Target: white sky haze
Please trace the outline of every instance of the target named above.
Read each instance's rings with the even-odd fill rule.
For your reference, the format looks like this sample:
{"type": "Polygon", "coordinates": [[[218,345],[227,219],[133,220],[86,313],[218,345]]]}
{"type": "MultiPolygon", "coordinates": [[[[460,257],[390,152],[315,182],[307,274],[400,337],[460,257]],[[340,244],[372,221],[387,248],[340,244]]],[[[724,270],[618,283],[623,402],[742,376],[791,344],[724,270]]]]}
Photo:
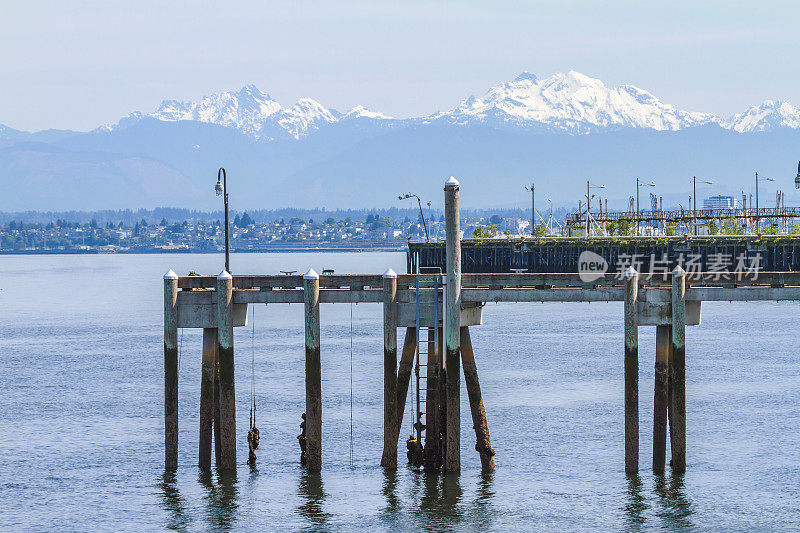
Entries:
{"type": "Polygon", "coordinates": [[[350,1],[269,2],[251,1],[209,2],[78,2],[6,0],[0,18],[0,124],[24,130],[59,128],[86,130],[114,121],[134,110],[151,111],[164,99],[192,99],[253,83],[286,106],[305,96],[343,111],[357,104],[401,118],[453,108],[460,100],[527,70],[541,76],[572,69],[603,80],[607,85],[632,84],[652,92],[663,101],[684,109],[730,115],[770,97],[800,104],[800,58],[796,25],[800,20],[800,4],[788,2],[563,2],[384,2],[350,1]]]}

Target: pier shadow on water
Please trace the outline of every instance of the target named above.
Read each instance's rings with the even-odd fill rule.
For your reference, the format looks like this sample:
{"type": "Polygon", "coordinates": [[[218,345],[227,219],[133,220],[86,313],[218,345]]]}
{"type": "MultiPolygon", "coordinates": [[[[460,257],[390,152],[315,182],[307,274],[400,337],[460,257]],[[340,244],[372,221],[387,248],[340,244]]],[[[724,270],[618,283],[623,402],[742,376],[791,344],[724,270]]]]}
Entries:
{"type": "Polygon", "coordinates": [[[186,510],[186,504],[177,485],[176,476],[175,471],[166,471],[162,476],[161,482],[158,485],[160,498],[162,507],[168,514],[168,520],[165,526],[166,529],[178,531],[186,531],[191,522],[186,510]]]}
{"type": "Polygon", "coordinates": [[[670,529],[692,529],[694,525],[692,518],[694,511],[693,506],[686,494],[683,474],[666,474],[655,476],[654,492],[658,495],[662,507],[656,514],[663,520],[664,526],[670,529]]]}
{"type": "Polygon", "coordinates": [[[302,504],[297,508],[297,513],[308,521],[306,529],[311,530],[318,530],[326,525],[330,518],[329,513],[324,511],[324,504],[326,496],[323,485],[322,477],[319,472],[316,473],[308,472],[304,470],[299,479],[298,493],[302,500],[302,504]]]}
{"type": "Polygon", "coordinates": [[[463,492],[458,474],[444,474],[425,472],[417,472],[413,489],[416,494],[415,500],[420,503],[412,510],[428,528],[434,528],[438,526],[453,526],[459,524],[463,518],[463,510],[461,506],[463,492]]]}
{"type": "Polygon", "coordinates": [[[629,475],[627,478],[627,496],[624,508],[626,528],[627,531],[635,531],[642,530],[647,519],[646,512],[649,508],[648,504],[645,497],[642,492],[643,484],[639,474],[635,475],[629,475]]]}
{"type": "Polygon", "coordinates": [[[237,516],[239,492],[236,472],[227,472],[217,471],[216,480],[211,472],[201,472],[198,479],[199,483],[206,489],[207,511],[206,515],[207,521],[212,527],[212,529],[225,530],[231,529],[235,524],[237,516]]]}

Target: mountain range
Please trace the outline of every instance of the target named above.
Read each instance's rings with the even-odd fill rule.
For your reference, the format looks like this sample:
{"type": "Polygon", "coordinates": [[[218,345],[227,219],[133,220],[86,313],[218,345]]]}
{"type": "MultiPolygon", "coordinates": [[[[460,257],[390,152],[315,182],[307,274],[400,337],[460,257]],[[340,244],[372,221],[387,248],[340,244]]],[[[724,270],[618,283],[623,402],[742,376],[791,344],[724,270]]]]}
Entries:
{"type": "Polygon", "coordinates": [[[520,185],[536,179],[544,197],[560,203],[576,203],[587,177],[607,182],[608,198],[622,202],[629,196],[630,181],[637,177],[658,178],[658,194],[683,202],[686,179],[694,174],[718,177],[717,192],[736,193],[746,188],[754,170],[787,176],[800,141],[800,110],[787,102],[769,100],[726,118],[707,113],[681,110],[632,85],[608,87],[600,80],[572,71],[540,79],[527,72],[491,88],[480,97],[468,96],[450,110],[419,117],[397,118],[359,106],[342,113],[307,97],[287,108],[253,85],[191,101],[164,100],[152,113],[137,112],[89,132],[50,130],[28,133],[0,125],[0,183],[7,192],[0,201],[0,211],[151,207],[159,205],[206,208],[214,205],[206,192],[218,166],[226,166],[233,186],[242,190],[242,208],[268,208],[286,205],[349,207],[390,204],[406,188],[435,199],[444,177],[460,173],[470,186],[464,197],[474,205],[520,206],[520,185]]]}

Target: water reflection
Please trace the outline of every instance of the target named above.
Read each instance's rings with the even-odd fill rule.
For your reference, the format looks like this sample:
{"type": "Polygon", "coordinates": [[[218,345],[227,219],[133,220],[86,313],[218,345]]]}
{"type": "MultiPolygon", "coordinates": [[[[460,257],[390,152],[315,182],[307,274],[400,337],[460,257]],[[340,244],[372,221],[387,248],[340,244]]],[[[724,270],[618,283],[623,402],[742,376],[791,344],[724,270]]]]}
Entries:
{"type": "Polygon", "coordinates": [[[235,471],[228,472],[222,471],[217,471],[216,481],[211,472],[200,471],[199,482],[207,490],[207,520],[216,529],[226,530],[231,528],[236,520],[236,512],[238,508],[238,495],[237,476],[235,471]]]}
{"type": "Polygon", "coordinates": [[[492,520],[495,514],[492,508],[492,501],[494,494],[493,481],[494,472],[482,472],[478,484],[473,511],[476,517],[476,525],[479,530],[488,530],[491,528],[492,520]]]}
{"type": "Polygon", "coordinates": [[[398,476],[396,470],[388,469],[384,469],[384,479],[382,489],[382,493],[386,500],[386,505],[382,513],[382,520],[388,523],[395,524],[399,517],[399,512],[401,507],[397,492],[398,476]]]}
{"type": "Polygon", "coordinates": [[[169,514],[169,519],[166,525],[167,529],[179,531],[186,531],[191,521],[186,513],[186,508],[184,500],[177,485],[175,471],[166,471],[163,475],[159,487],[162,506],[169,514]]]}
{"type": "Polygon", "coordinates": [[[624,508],[625,514],[626,530],[640,530],[646,521],[645,512],[649,507],[642,493],[642,482],[639,474],[629,475],[627,479],[627,500],[624,508]]]}
{"type": "Polygon", "coordinates": [[[654,492],[658,495],[663,508],[663,510],[656,514],[665,521],[668,528],[692,528],[694,525],[691,519],[694,512],[693,507],[685,492],[684,479],[683,474],[672,474],[668,475],[659,475],[655,477],[655,483],[654,492]]]}
{"type": "Polygon", "coordinates": [[[452,525],[458,523],[464,515],[460,505],[463,492],[460,483],[460,478],[458,474],[441,474],[426,472],[422,473],[422,488],[423,492],[420,502],[420,510],[426,519],[435,523],[452,525]]]}
{"type": "Polygon", "coordinates": [[[330,515],[324,511],[323,506],[326,497],[323,486],[322,478],[320,472],[312,473],[304,470],[301,475],[299,483],[298,493],[304,501],[298,509],[298,513],[302,516],[308,519],[310,529],[316,529],[327,524],[330,515]]]}

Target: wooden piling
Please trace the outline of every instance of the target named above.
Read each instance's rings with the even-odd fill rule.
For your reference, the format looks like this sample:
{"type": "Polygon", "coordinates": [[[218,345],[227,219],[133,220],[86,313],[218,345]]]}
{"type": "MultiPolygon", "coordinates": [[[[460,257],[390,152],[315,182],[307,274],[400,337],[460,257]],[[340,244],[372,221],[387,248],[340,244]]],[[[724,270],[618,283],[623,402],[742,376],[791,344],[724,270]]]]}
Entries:
{"type": "Polygon", "coordinates": [[[638,474],[639,438],[638,401],[638,323],[637,308],[638,286],[638,273],[630,266],[625,272],[624,329],[625,344],[624,367],[625,449],[625,474],[638,474]]]}
{"type": "Polygon", "coordinates": [[[653,439],[653,471],[658,474],[664,473],[666,460],[667,416],[669,398],[668,397],[668,378],[672,329],[670,325],[658,325],[656,331],[656,348],[654,394],[653,439]]]}
{"type": "Polygon", "coordinates": [[[319,276],[312,268],[303,277],[305,320],[305,378],[306,400],[306,466],[309,471],[320,471],[322,464],[321,452],[322,426],[321,370],[320,347],[319,280],[319,276]]]}
{"type": "Polygon", "coordinates": [[[217,335],[215,350],[213,396],[213,426],[214,444],[215,464],[220,466],[222,449],[221,442],[221,437],[220,392],[219,369],[219,336],[217,335]]]}
{"type": "Polygon", "coordinates": [[[445,294],[446,310],[445,314],[446,326],[446,349],[445,353],[446,381],[446,437],[443,470],[447,472],[460,472],[460,326],[461,304],[461,256],[460,235],[459,182],[452,176],[445,184],[446,250],[446,281],[445,294]]]}
{"type": "Polygon", "coordinates": [[[390,268],[383,275],[384,307],[384,440],[381,466],[388,468],[397,468],[398,439],[395,435],[395,429],[398,419],[397,388],[397,322],[398,318],[396,302],[397,286],[397,274],[390,268]]]}
{"type": "Polygon", "coordinates": [[[232,277],[226,270],[217,277],[216,299],[217,315],[219,370],[220,440],[221,452],[218,468],[225,470],[234,470],[236,466],[236,425],[235,402],[234,357],[233,319],[233,300],[232,277]]]}
{"type": "Polygon", "coordinates": [[[407,327],[402,352],[397,375],[397,417],[395,421],[393,438],[395,442],[399,442],[400,434],[408,392],[416,351],[417,341],[416,328],[412,327],[407,327]]]}
{"type": "Polygon", "coordinates": [[[461,344],[460,349],[464,375],[476,438],[475,450],[479,452],[483,472],[494,471],[494,462],[493,457],[495,453],[491,446],[486,416],[481,392],[470,334],[468,327],[462,327],[460,335],[461,344]]]}
{"type": "Polygon", "coordinates": [[[426,372],[427,377],[426,382],[425,423],[424,470],[428,472],[435,472],[440,469],[442,461],[441,441],[440,437],[441,429],[441,410],[440,399],[442,368],[441,346],[435,343],[435,328],[429,328],[428,354],[426,372]]]}
{"type": "Polygon", "coordinates": [[[670,385],[671,389],[670,408],[670,438],[672,454],[672,466],[673,472],[680,473],[686,472],[686,423],[685,400],[685,272],[679,265],[672,272],[672,360],[670,366],[670,385]]]}
{"type": "Polygon", "coordinates": [[[164,276],[164,407],[165,433],[165,469],[172,470],[177,469],[178,459],[178,356],[177,333],[177,311],[178,277],[176,273],[170,269],[164,276]]]}
{"type": "Polygon", "coordinates": [[[201,382],[200,391],[200,420],[199,443],[199,459],[198,464],[200,468],[205,470],[210,469],[211,463],[213,424],[215,401],[214,403],[215,392],[214,388],[216,368],[217,334],[216,328],[203,328],[202,354],[201,382]]]}

